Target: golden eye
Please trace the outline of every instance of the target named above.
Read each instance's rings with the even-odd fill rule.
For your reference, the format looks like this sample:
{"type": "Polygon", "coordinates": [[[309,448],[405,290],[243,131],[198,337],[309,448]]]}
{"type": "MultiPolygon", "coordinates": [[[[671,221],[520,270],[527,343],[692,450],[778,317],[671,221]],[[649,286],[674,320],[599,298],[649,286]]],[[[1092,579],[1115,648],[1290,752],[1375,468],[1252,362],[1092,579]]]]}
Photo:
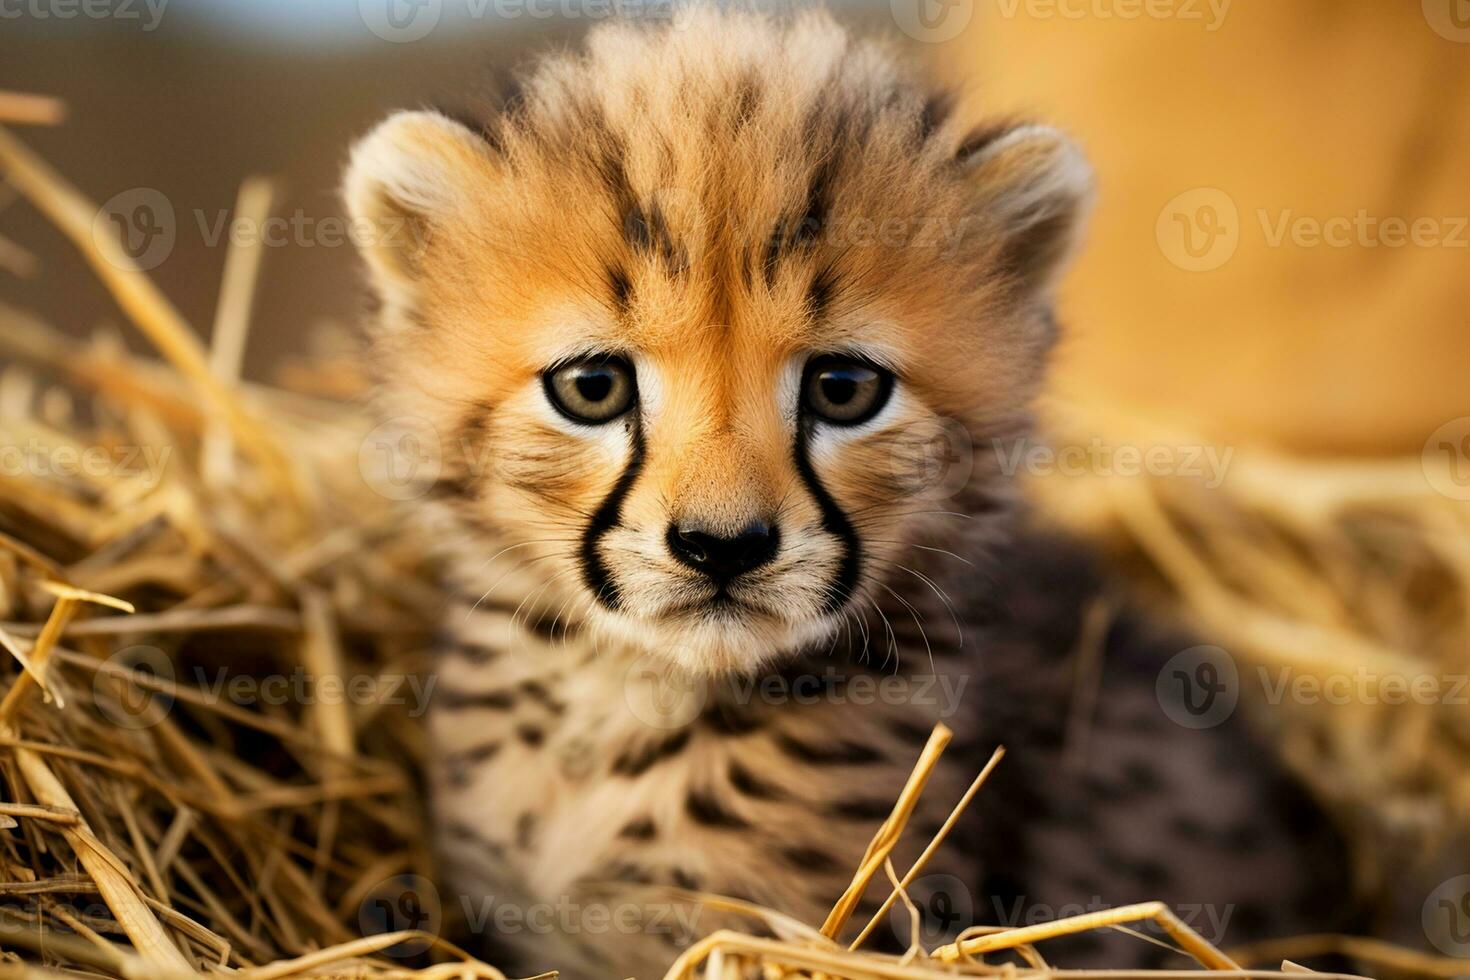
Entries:
{"type": "Polygon", "coordinates": [[[546,372],[542,377],[547,397],[560,412],[578,423],[597,425],[611,421],[625,413],[633,404],[636,394],[635,376],[632,367],[624,359],[614,356],[599,356],[567,363],[546,372]]]}
{"type": "Polygon", "coordinates": [[[893,387],[893,376],[886,370],[856,358],[839,355],[825,355],[813,359],[807,364],[803,384],[803,406],[818,418],[836,425],[858,425],[877,415],[887,401],[893,387]]]}

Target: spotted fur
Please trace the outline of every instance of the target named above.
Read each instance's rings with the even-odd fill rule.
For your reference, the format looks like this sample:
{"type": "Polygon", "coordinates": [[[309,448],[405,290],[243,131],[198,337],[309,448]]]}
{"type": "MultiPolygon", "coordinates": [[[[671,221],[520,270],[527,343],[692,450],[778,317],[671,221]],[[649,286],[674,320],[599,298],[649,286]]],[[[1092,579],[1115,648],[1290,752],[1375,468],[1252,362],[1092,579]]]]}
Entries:
{"type": "Polygon", "coordinates": [[[1005,546],[1016,521],[998,447],[1020,436],[1054,334],[1051,295],[1090,197],[1090,174],[1075,146],[1051,128],[1020,123],[966,126],[882,44],[857,40],[819,13],[786,20],[694,10],[662,30],[613,25],[593,31],[583,52],[546,58],[522,82],[516,99],[467,113],[408,112],[392,117],[354,148],[345,191],[353,214],[383,232],[364,251],[382,307],[375,345],[387,412],[424,419],[439,436],[443,472],[422,515],[454,591],[432,722],[436,810],[449,897],[527,907],[558,902],[636,911],[630,930],[499,931],[494,938],[571,977],[659,976],[682,942],[722,921],[710,911],[684,932],[651,924],[671,885],[748,899],[817,923],[839,895],[938,719],[958,733],[913,822],[931,833],[996,743],[1008,742],[1013,756],[936,870],[965,881],[977,921],[997,918],[1000,899],[1043,909],[1091,899],[1252,903],[1260,934],[1300,924],[1307,890],[1301,835],[1272,803],[1279,786],[1231,730],[1172,731],[1152,699],[1151,655],[1168,645],[1110,632],[1091,737],[1064,758],[1079,622],[1098,590],[1061,547],[1005,546]],[[893,392],[875,418],[847,429],[826,424],[802,407],[803,365],[836,352],[891,371],[893,392]],[[636,407],[609,425],[578,425],[550,404],[546,372],[589,354],[623,356],[636,373],[636,407]],[[718,586],[672,557],[670,528],[733,536],[756,521],[780,532],[774,560],[718,586]],[[934,479],[934,446],[971,450],[961,485],[934,479]]]}

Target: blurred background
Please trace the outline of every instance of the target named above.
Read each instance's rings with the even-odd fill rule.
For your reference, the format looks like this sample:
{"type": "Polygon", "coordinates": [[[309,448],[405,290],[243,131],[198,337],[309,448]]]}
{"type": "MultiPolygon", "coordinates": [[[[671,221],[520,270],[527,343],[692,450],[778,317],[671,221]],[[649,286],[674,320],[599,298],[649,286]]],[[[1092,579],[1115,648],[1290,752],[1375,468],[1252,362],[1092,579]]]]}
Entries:
{"type": "MultiPolygon", "coordinates": [[[[1314,453],[1416,453],[1443,423],[1470,414],[1470,183],[1470,3],[1454,0],[834,0],[836,13],[905,44],[961,93],[973,119],[1011,113],[1054,120],[1078,136],[1099,168],[1101,193],[1089,243],[1063,297],[1068,339],[1059,356],[1055,392],[1069,402],[1136,409],[1219,439],[1262,442],[1314,453]]],[[[667,17],[665,0],[0,0],[0,88],[61,97],[69,110],[65,126],[28,128],[23,135],[89,196],[126,220],[167,207],[174,234],[166,242],[142,223],[133,229],[134,251],[201,333],[212,319],[236,188],[250,174],[278,178],[277,215],[291,222],[267,252],[245,364],[256,377],[306,342],[312,323],[353,323],[361,297],[334,190],[348,143],[388,110],[454,98],[544,46],[566,44],[607,16],[667,17]]],[[[0,210],[0,234],[36,259],[3,252],[6,295],[67,329],[86,330],[117,315],[102,286],[76,274],[76,253],[26,203],[0,210]]]]}

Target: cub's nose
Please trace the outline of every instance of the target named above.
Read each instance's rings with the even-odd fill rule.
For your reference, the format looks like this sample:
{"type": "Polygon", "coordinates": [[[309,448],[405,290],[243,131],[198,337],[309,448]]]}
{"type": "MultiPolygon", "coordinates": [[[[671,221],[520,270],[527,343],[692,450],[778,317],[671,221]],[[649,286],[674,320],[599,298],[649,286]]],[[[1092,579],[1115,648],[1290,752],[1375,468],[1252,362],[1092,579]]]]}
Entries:
{"type": "Polygon", "coordinates": [[[685,565],[708,575],[717,581],[724,582],[764,565],[774,558],[778,550],[779,536],[777,529],[764,523],[754,523],[734,537],[725,537],[671,524],[667,534],[668,547],[675,558],[685,565]]]}

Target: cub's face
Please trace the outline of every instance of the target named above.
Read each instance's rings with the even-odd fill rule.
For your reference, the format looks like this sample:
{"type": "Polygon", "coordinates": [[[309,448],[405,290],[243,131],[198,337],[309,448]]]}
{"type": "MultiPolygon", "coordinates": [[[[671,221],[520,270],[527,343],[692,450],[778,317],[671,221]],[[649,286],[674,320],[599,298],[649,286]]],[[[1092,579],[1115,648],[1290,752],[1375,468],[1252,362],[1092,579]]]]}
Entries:
{"type": "Polygon", "coordinates": [[[545,590],[532,598],[700,671],[740,671],[828,638],[889,585],[912,547],[938,532],[949,549],[971,531],[961,513],[997,491],[992,437],[1012,433],[1034,388],[1050,334],[1047,295],[1087,193],[1087,171],[1067,141],[1043,127],[998,128],[969,139],[899,78],[884,57],[818,18],[791,26],[714,16],[663,35],[612,29],[596,35],[587,56],[544,64],[515,108],[464,124],[437,113],[400,113],[356,146],[346,185],[350,208],[377,233],[366,254],[384,309],[375,352],[394,410],[430,421],[450,463],[442,494],[458,517],[456,549],[490,583],[532,571],[545,590]],[[965,487],[935,478],[935,446],[975,449],[965,487]]]}

